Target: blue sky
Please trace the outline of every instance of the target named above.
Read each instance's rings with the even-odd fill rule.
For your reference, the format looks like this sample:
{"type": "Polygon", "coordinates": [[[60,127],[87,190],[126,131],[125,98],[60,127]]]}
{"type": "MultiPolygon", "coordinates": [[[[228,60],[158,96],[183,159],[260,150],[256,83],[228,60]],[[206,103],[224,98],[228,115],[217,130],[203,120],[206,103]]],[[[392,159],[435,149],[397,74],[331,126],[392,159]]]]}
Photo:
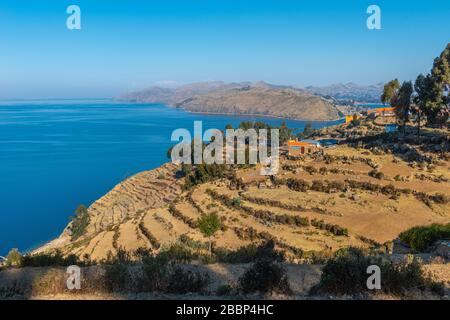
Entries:
{"type": "Polygon", "coordinates": [[[448,0],[418,1],[408,0],[373,1],[351,0],[342,1],[322,0],[181,0],[148,1],[64,0],[0,0],[0,98],[51,98],[110,97],[124,92],[158,84],[215,80],[234,81],[254,81],[263,80],[274,83],[304,86],[348,82],[367,84],[383,82],[395,77],[405,80],[414,78],[419,73],[428,71],[433,60],[450,40],[450,4],[448,0]],[[382,30],[367,30],[366,25],[366,9],[371,3],[380,6],[382,14],[382,30]],[[68,30],[66,26],[66,8],[72,4],[80,5],[82,15],[82,30],[68,30]]]}

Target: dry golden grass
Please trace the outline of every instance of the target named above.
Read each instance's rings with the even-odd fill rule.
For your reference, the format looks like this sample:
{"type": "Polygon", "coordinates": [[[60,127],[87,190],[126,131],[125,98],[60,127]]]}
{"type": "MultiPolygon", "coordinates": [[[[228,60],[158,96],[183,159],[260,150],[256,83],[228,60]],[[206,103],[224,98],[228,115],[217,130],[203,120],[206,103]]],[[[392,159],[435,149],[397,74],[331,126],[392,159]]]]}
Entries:
{"type": "MultiPolygon", "coordinates": [[[[120,184],[89,208],[91,223],[85,236],[76,246],[63,235],[55,244],[66,253],[74,253],[80,256],[87,254],[94,260],[104,259],[109,251],[114,252],[119,247],[131,251],[141,247],[155,249],[139,228],[140,223],[154,236],[161,245],[169,245],[185,235],[196,241],[205,242],[209,241],[201,233],[170,213],[168,209],[170,203],[187,218],[196,221],[201,214],[215,212],[221,217],[226,228],[218,232],[213,238],[216,246],[232,249],[251,243],[249,239],[239,238],[235,230],[252,228],[258,232],[270,234],[286,245],[308,251],[334,250],[352,245],[366,247],[370,244],[364,238],[382,243],[395,239],[399,233],[414,226],[435,223],[444,223],[450,221],[450,204],[426,204],[413,195],[402,194],[395,200],[386,195],[361,189],[354,189],[329,193],[315,191],[297,192],[283,186],[259,188],[268,178],[259,174],[259,167],[236,170],[236,177],[242,179],[248,188],[238,191],[230,188],[229,181],[223,180],[199,185],[189,192],[181,192],[182,179],[174,179],[175,165],[167,164],[160,168],[137,175],[120,184]],[[285,204],[304,207],[304,211],[297,211],[264,204],[242,201],[244,205],[257,210],[266,210],[276,215],[287,215],[307,217],[348,229],[348,236],[338,236],[312,226],[302,227],[264,221],[236,208],[228,207],[208,194],[206,189],[211,189],[230,198],[250,197],[259,199],[274,200],[285,204]]],[[[442,161],[431,168],[417,165],[413,166],[392,154],[377,155],[367,150],[343,146],[326,149],[325,154],[341,158],[328,163],[321,157],[309,157],[295,161],[282,158],[281,167],[289,165],[297,169],[280,170],[277,177],[283,179],[294,178],[311,182],[315,180],[338,181],[352,180],[384,186],[391,184],[397,188],[408,189],[429,194],[441,193],[450,196],[450,183],[444,180],[450,177],[448,161],[442,161]],[[369,176],[374,167],[385,175],[380,179],[369,176]],[[305,171],[306,167],[314,167],[318,172],[312,174],[305,171]],[[439,183],[432,180],[439,176],[443,178],[439,183]],[[318,171],[322,168],[327,168],[326,173],[318,171]],[[428,178],[419,179],[420,174],[428,178]]]]}

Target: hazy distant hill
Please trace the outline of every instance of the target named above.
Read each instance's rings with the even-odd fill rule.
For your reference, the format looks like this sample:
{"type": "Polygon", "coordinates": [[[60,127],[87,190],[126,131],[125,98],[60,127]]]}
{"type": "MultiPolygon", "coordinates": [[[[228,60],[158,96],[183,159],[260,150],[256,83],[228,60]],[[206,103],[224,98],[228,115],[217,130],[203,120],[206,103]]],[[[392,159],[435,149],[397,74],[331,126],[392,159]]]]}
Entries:
{"type": "Polygon", "coordinates": [[[263,82],[251,83],[247,82],[237,83],[226,83],[217,81],[191,84],[172,89],[155,87],[140,91],[127,94],[117,99],[121,100],[150,103],[162,103],[181,108],[191,112],[249,115],[256,115],[307,120],[333,120],[339,118],[339,112],[331,102],[300,89],[294,87],[273,85],[263,82]]]}
{"type": "Polygon", "coordinates": [[[243,115],[247,114],[280,117],[293,119],[316,120],[331,120],[339,118],[339,112],[333,104],[319,97],[293,89],[280,89],[261,86],[249,86],[243,88],[212,92],[207,94],[195,96],[184,101],[177,105],[188,111],[195,112],[233,114],[243,115]]]}
{"type": "Polygon", "coordinates": [[[121,100],[145,103],[164,103],[173,106],[182,101],[197,95],[205,94],[211,92],[244,87],[250,83],[230,83],[228,84],[221,81],[213,81],[211,82],[202,82],[189,84],[174,88],[151,87],[146,89],[129,93],[118,97],[117,99],[121,100]]]}
{"type": "Polygon", "coordinates": [[[331,97],[336,100],[352,100],[360,102],[380,102],[380,98],[383,88],[383,83],[376,84],[367,86],[358,85],[352,82],[344,84],[335,84],[327,86],[319,87],[308,86],[304,89],[311,93],[327,97],[331,97]]]}

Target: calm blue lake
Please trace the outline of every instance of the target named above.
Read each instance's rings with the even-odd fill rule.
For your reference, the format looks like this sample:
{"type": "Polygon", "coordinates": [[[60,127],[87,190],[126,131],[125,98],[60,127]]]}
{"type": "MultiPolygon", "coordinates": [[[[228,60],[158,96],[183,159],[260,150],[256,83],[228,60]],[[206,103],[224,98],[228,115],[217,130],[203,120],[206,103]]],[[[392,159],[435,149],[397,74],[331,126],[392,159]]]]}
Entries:
{"type": "MultiPolygon", "coordinates": [[[[118,103],[107,100],[71,100],[55,101],[0,101],[0,255],[5,255],[13,246],[23,250],[28,250],[58,236],[66,225],[78,204],[89,205],[107,192],[115,185],[127,177],[141,171],[154,168],[167,161],[166,151],[173,144],[170,140],[172,131],[177,128],[185,128],[193,131],[193,120],[203,120],[203,130],[211,128],[223,129],[228,122],[234,126],[245,120],[260,120],[277,126],[284,120],[278,119],[193,114],[159,105],[141,105],[118,103]]],[[[286,120],[287,125],[302,131],[306,122],[286,120]]],[[[312,123],[315,128],[338,123],[338,121],[312,123]]]]}

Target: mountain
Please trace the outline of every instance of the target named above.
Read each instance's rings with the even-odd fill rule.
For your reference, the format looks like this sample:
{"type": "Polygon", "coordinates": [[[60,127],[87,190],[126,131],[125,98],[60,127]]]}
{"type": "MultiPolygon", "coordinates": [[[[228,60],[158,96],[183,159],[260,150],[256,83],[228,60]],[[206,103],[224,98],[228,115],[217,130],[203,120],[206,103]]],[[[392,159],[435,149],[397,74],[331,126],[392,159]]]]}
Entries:
{"type": "Polygon", "coordinates": [[[191,112],[245,115],[257,115],[293,119],[322,121],[327,120],[334,120],[339,118],[339,112],[333,104],[319,97],[292,89],[282,89],[257,86],[246,86],[248,87],[223,91],[217,91],[202,95],[194,96],[176,105],[191,112]]]}
{"type": "Polygon", "coordinates": [[[236,88],[241,88],[249,84],[247,83],[225,83],[221,81],[212,81],[210,82],[202,82],[183,85],[179,87],[173,88],[151,87],[146,89],[125,94],[116,98],[117,100],[144,103],[163,103],[171,106],[175,106],[178,103],[191,97],[208,93],[214,91],[218,91],[236,88]]]}
{"type": "Polygon", "coordinates": [[[306,87],[305,90],[313,94],[314,94],[326,97],[331,97],[336,100],[353,100],[359,102],[364,102],[379,103],[383,88],[383,83],[365,86],[350,82],[343,84],[335,84],[327,86],[318,87],[310,86],[306,87]]]}
{"type": "Polygon", "coordinates": [[[262,81],[254,83],[247,82],[235,83],[226,83],[217,81],[189,84],[172,89],[155,87],[140,91],[134,92],[118,97],[119,100],[147,103],[162,103],[184,109],[190,112],[242,115],[254,115],[304,120],[313,120],[320,121],[339,119],[339,112],[333,104],[327,100],[300,89],[288,86],[272,85],[262,81]]]}

